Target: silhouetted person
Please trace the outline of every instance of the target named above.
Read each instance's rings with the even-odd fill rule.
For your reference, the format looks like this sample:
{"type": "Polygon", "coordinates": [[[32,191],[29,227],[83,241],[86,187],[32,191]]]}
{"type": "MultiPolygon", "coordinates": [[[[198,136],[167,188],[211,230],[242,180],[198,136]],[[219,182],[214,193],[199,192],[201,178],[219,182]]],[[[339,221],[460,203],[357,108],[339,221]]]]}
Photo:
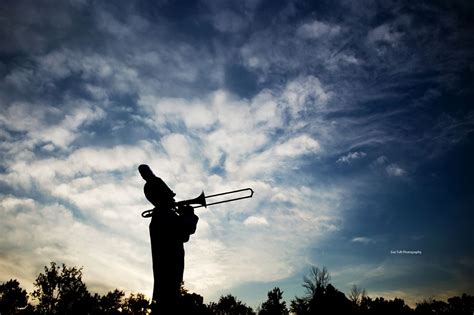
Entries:
{"type": "Polygon", "coordinates": [[[150,168],[146,165],[140,165],[138,169],[141,175],[146,182],[144,188],[144,192],[147,199],[155,206],[149,228],[151,242],[154,282],[152,308],[152,313],[156,312],[159,314],[177,314],[177,310],[180,293],[180,287],[183,280],[184,264],[184,248],[183,243],[189,240],[189,236],[195,232],[198,218],[194,213],[194,209],[188,205],[181,206],[175,211],[176,204],[174,200],[175,193],[166,185],[162,179],[154,175],[150,168]]]}

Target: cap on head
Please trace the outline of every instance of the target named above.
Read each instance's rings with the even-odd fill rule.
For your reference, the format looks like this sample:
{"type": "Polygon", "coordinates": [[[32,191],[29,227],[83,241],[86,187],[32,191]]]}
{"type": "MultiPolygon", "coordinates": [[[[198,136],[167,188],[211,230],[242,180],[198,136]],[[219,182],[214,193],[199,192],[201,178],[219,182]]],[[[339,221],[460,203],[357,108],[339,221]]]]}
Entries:
{"type": "Polygon", "coordinates": [[[138,168],[139,172],[144,180],[147,180],[155,176],[149,166],[145,164],[140,164],[138,168]]]}

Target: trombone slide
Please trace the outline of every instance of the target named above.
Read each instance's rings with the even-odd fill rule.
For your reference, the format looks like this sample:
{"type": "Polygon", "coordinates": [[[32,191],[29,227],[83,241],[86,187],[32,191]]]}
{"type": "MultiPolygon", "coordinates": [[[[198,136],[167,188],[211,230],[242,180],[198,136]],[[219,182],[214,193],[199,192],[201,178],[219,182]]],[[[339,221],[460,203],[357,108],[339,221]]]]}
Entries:
{"type": "MultiPolygon", "coordinates": [[[[214,205],[239,200],[245,199],[253,197],[254,192],[252,188],[246,188],[242,189],[237,190],[220,193],[205,196],[204,190],[199,196],[193,199],[179,201],[175,203],[174,208],[176,208],[181,205],[190,205],[197,204],[197,206],[192,206],[193,209],[214,205]],[[228,199],[218,201],[209,203],[207,203],[206,199],[216,197],[243,192],[247,191],[249,192],[247,195],[239,197],[228,199]]],[[[150,210],[143,211],[141,215],[145,218],[151,217],[153,213],[154,209],[148,209],[150,210]]]]}

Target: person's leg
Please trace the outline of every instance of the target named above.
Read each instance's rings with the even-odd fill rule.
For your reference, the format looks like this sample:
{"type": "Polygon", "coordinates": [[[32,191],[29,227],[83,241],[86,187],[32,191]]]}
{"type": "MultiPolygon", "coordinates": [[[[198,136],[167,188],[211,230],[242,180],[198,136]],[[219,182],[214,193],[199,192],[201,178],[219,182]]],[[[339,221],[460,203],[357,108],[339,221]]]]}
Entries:
{"type": "Polygon", "coordinates": [[[172,293],[174,292],[168,290],[161,293],[158,299],[152,308],[152,315],[156,315],[180,314],[178,307],[178,304],[176,300],[176,296],[172,293]]]}
{"type": "Polygon", "coordinates": [[[156,301],[152,301],[151,305],[150,307],[151,311],[150,315],[156,315],[160,314],[156,301]]]}
{"type": "Polygon", "coordinates": [[[184,266],[184,250],[180,248],[175,248],[175,249],[166,253],[166,255],[161,255],[153,257],[154,285],[153,300],[155,301],[154,308],[155,315],[168,314],[179,314],[179,309],[180,290],[183,278],[184,266]]]}

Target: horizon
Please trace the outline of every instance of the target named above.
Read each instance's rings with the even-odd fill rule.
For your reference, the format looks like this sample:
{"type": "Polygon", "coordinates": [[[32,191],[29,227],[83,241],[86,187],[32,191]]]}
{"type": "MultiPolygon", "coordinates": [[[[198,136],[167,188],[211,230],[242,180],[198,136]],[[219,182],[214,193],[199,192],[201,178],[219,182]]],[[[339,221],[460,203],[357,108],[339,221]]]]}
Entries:
{"type": "Polygon", "coordinates": [[[150,296],[153,284],[148,223],[140,214],[151,207],[143,193],[144,182],[136,168],[145,163],[177,194],[176,201],[194,198],[203,191],[208,194],[249,187],[255,191],[253,198],[195,210],[200,219],[195,233],[185,245],[185,288],[202,295],[207,303],[229,292],[253,308],[266,299],[267,292],[276,286],[284,291],[285,302],[303,294],[302,280],[312,266],[327,267],[335,287],[346,294],[354,284],[366,289],[369,296],[400,297],[409,305],[429,297],[441,299],[465,293],[474,294],[474,239],[472,229],[474,196],[473,103],[473,5],[468,1],[413,3],[409,1],[369,1],[362,5],[347,1],[278,1],[248,0],[239,2],[189,1],[102,1],[73,0],[57,3],[46,1],[3,1],[0,28],[3,40],[0,49],[0,231],[0,282],[15,278],[26,288],[50,261],[84,267],[84,281],[91,291],[103,294],[116,288],[150,296]]]}
{"type": "MultiPolygon", "coordinates": [[[[385,301],[392,301],[396,299],[400,299],[409,307],[413,310],[416,310],[418,304],[431,303],[438,301],[449,303],[451,298],[470,296],[464,292],[458,296],[454,296],[439,297],[437,300],[432,297],[424,297],[423,299],[410,302],[403,299],[396,295],[392,296],[378,296],[374,294],[368,294],[363,288],[357,287],[360,291],[359,295],[367,297],[373,301],[379,298],[385,299],[385,301]]],[[[37,274],[45,274],[45,268],[51,270],[53,263],[58,271],[63,270],[63,268],[70,270],[74,268],[79,271],[80,275],[79,278],[86,286],[86,290],[93,296],[97,294],[104,296],[118,290],[124,294],[122,300],[133,295],[137,296],[144,293],[138,292],[128,291],[116,288],[112,288],[102,293],[90,291],[86,284],[82,280],[85,273],[83,267],[73,266],[69,266],[51,261],[50,265],[43,266],[43,271],[37,274]]],[[[231,292],[228,292],[219,296],[216,300],[208,301],[201,295],[197,292],[188,291],[184,283],[182,287],[183,287],[188,294],[197,294],[203,298],[203,303],[209,306],[214,303],[218,303],[220,299],[227,296],[231,296],[244,305],[250,307],[253,311],[257,312],[265,301],[263,300],[256,304],[250,305],[245,301],[231,292]]],[[[32,296],[33,291],[40,289],[34,283],[30,286],[34,289],[26,290],[27,299],[27,304],[35,306],[39,303],[38,298],[32,296]]],[[[306,298],[309,292],[305,288],[305,292],[301,295],[290,298],[284,298],[284,291],[279,290],[283,293],[282,300],[288,309],[290,309],[291,302],[299,298],[306,298]]],[[[315,284],[314,276],[311,269],[302,281],[301,287],[309,280],[315,284]]],[[[313,270],[320,270],[316,272],[328,272],[329,277],[326,285],[332,285],[330,274],[324,267],[320,268],[312,266],[313,270]]],[[[347,299],[350,300],[350,292],[345,292],[336,288],[337,291],[342,292],[347,299]]],[[[151,301],[151,297],[144,294],[144,298],[149,301],[151,301]]],[[[281,289],[278,287],[273,287],[266,292],[269,293],[274,289],[281,289]]],[[[16,279],[10,279],[7,281],[19,281],[16,279]]],[[[20,282],[19,288],[24,289],[20,282]]],[[[6,282],[1,282],[1,284],[5,284],[6,282]]],[[[290,310],[290,314],[293,314],[290,310]]]]}

